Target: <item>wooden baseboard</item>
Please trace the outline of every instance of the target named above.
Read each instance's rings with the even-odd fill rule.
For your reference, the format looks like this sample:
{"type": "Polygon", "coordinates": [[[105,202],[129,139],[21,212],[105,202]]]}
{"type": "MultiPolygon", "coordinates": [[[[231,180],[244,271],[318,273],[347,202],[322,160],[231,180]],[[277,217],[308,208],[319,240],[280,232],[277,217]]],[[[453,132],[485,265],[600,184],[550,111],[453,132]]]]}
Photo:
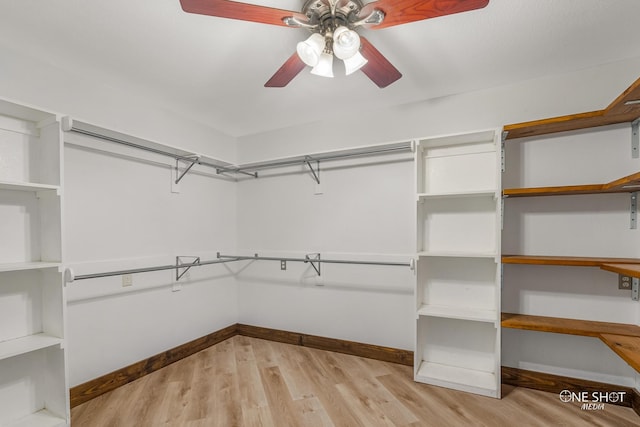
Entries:
{"type": "MultiPolygon", "coordinates": [[[[411,366],[414,360],[412,351],[355,342],[242,324],[235,324],[198,339],[189,342],[126,367],[74,387],[70,391],[71,407],[74,407],[189,356],[236,335],[240,335],[347,354],[411,366]]],[[[594,392],[623,391],[627,392],[624,400],[615,404],[632,408],[640,416],[640,394],[635,389],[621,386],[507,367],[502,367],[502,380],[503,384],[555,393],[559,393],[563,390],[594,392]]]]}
{"type": "Polygon", "coordinates": [[[218,331],[161,353],[87,382],[70,388],[70,407],[74,407],[151,373],[220,342],[237,335],[237,325],[234,324],[218,331]]]}
{"type": "Polygon", "coordinates": [[[568,390],[574,392],[602,392],[604,393],[613,391],[626,392],[624,399],[618,402],[611,402],[609,403],[632,408],[640,416],[640,394],[633,388],[610,384],[561,376],[545,373],[538,372],[502,366],[502,383],[520,387],[544,391],[554,393],[559,393],[564,390],[568,390]]]}
{"type": "Polygon", "coordinates": [[[238,324],[237,329],[239,335],[292,344],[318,349],[353,355],[368,358],[410,366],[413,366],[413,359],[414,355],[413,351],[392,348],[356,342],[299,333],[272,329],[242,324],[238,324]]]}
{"type": "Polygon", "coordinates": [[[72,408],[164,367],[168,365],[236,335],[240,335],[337,352],[407,365],[413,365],[413,352],[409,351],[317,336],[240,324],[235,324],[228,327],[198,339],[189,342],[151,357],[74,387],[70,388],[70,404],[72,408]]]}

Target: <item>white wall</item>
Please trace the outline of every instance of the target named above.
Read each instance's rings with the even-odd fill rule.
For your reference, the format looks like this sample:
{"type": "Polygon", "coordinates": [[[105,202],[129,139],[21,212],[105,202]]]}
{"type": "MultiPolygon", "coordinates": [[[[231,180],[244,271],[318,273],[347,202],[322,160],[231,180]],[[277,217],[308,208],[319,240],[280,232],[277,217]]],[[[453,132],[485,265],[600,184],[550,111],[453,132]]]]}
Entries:
{"type": "MultiPolygon", "coordinates": [[[[66,134],[64,177],[64,240],[66,264],[80,274],[175,263],[175,255],[198,255],[204,260],[215,258],[216,250],[233,250],[235,246],[235,183],[210,175],[211,169],[196,167],[180,182],[180,194],[171,193],[171,159],[103,142],[99,143],[71,134],[66,134]]],[[[68,362],[71,387],[237,322],[237,300],[234,279],[223,266],[207,266],[193,269],[180,292],[172,292],[172,271],[133,275],[133,287],[122,288],[121,277],[77,281],[67,286],[68,307],[67,314],[68,362]]],[[[184,148],[233,162],[235,158],[235,139],[115,87],[108,87],[1,46],[0,93],[2,97],[141,138],[184,148]]]]}
{"type": "MultiPolygon", "coordinates": [[[[415,251],[413,207],[413,166],[409,162],[377,165],[324,173],[325,195],[313,196],[313,182],[300,167],[299,174],[241,182],[238,191],[238,247],[249,253],[254,250],[266,255],[274,253],[347,252],[349,257],[370,252],[388,259],[415,251]]],[[[343,120],[303,125],[239,139],[238,152],[240,163],[346,147],[496,128],[505,124],[602,109],[637,78],[640,57],[578,72],[386,109],[357,112],[343,120]]],[[[412,349],[414,332],[413,277],[400,271],[359,269],[328,274],[324,281],[333,286],[315,287],[309,269],[281,272],[278,265],[255,263],[239,273],[240,322],[396,347],[412,349]],[[381,277],[391,282],[387,295],[369,288],[381,277]]],[[[628,199],[618,195],[595,200],[568,198],[554,207],[535,207],[525,221],[535,221],[538,228],[519,230],[519,202],[515,200],[509,207],[514,210],[506,227],[505,251],[521,249],[558,253],[575,248],[578,241],[582,255],[639,256],[637,234],[626,229],[628,199]],[[586,227],[602,221],[618,229],[613,233],[586,227]],[[539,229],[548,225],[549,211],[561,224],[540,235],[539,229]],[[557,231],[567,227],[571,237],[563,241],[557,231]]],[[[504,332],[503,364],[626,384],[634,383],[635,372],[597,340],[513,331],[504,332]],[[557,352],[558,341],[569,344],[557,352]],[[545,352],[531,352],[533,348],[544,348],[545,352]],[[579,363],[571,364],[578,352],[579,363]]],[[[518,185],[529,185],[528,173],[561,185],[566,178],[581,183],[613,179],[638,170],[638,161],[629,160],[629,142],[624,136],[612,146],[602,147],[602,135],[596,134],[587,145],[540,144],[525,162],[520,154],[505,179],[517,182],[518,170],[525,176],[518,185]],[[550,173],[541,158],[554,158],[557,150],[564,150],[550,173]],[[604,149],[612,156],[600,156],[604,149]]],[[[505,294],[505,310],[516,311],[558,309],[551,315],[638,323],[637,305],[613,289],[616,275],[595,272],[593,277],[606,278],[605,288],[595,279],[588,279],[577,292],[575,286],[590,273],[582,271],[570,284],[562,283],[557,293],[551,284],[532,290],[520,282],[505,294]]],[[[551,269],[542,272],[546,279],[559,272],[551,269]]],[[[514,278],[514,272],[507,268],[505,280],[514,278]]],[[[541,273],[527,270],[528,278],[541,273]]],[[[615,128],[612,133],[629,132],[615,128]]]]}
{"type": "MultiPolygon", "coordinates": [[[[379,158],[321,163],[320,177],[323,194],[315,195],[315,181],[302,167],[260,178],[245,180],[238,184],[238,247],[241,253],[301,257],[306,254],[320,252],[323,258],[409,262],[415,250],[412,152],[379,158]]],[[[290,262],[286,271],[281,271],[277,262],[259,261],[248,264],[237,276],[240,306],[240,320],[244,323],[400,348],[412,348],[413,333],[410,327],[413,316],[413,272],[407,267],[322,264],[320,278],[309,265],[290,262]]]]}
{"type": "Polygon", "coordinates": [[[570,74],[558,75],[480,91],[472,92],[403,105],[390,109],[382,109],[372,106],[369,110],[355,111],[344,119],[300,125],[271,132],[239,138],[238,151],[239,163],[324,150],[447,134],[453,134],[497,128],[506,124],[603,109],[639,77],[640,57],[570,74]]]}
{"type": "MultiPolygon", "coordinates": [[[[233,250],[235,246],[235,182],[205,172],[192,170],[180,183],[180,193],[171,193],[171,159],[129,150],[134,156],[115,152],[109,143],[97,143],[68,135],[65,150],[65,214],[66,262],[78,275],[175,263],[175,256],[200,256],[203,261],[215,259],[217,250],[233,250]]],[[[237,294],[233,276],[222,264],[194,268],[179,283],[181,291],[172,291],[175,280],[173,270],[132,275],[133,287],[123,287],[121,276],[75,281],[67,286],[70,383],[78,384],[208,334],[237,322],[237,294]]]]}
{"type": "Polygon", "coordinates": [[[110,87],[78,74],[74,74],[48,63],[27,56],[0,44],[0,56],[2,63],[0,70],[0,96],[5,99],[70,116],[75,119],[134,136],[207,154],[220,159],[234,162],[236,154],[235,139],[204,124],[196,122],[187,117],[178,115],[167,108],[116,87],[110,87]]]}

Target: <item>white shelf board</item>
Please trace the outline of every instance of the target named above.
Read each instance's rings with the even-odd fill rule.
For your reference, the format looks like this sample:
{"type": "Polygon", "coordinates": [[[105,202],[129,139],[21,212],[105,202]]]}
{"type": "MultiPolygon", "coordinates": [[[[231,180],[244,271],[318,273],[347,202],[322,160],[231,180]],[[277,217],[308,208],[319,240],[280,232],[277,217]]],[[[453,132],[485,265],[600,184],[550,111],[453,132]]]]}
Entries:
{"type": "Polygon", "coordinates": [[[8,427],[51,427],[66,426],[66,420],[55,415],[45,409],[44,409],[4,425],[8,427]]]}
{"type": "MultiPolygon", "coordinates": [[[[187,157],[197,155],[200,161],[207,162],[222,167],[232,167],[232,163],[207,155],[178,147],[148,140],[91,124],[77,120],[71,120],[72,130],[85,131],[107,140],[111,139],[125,142],[154,150],[158,150],[173,155],[187,157]]],[[[64,142],[68,142],[66,138],[64,142]]]]}
{"type": "Polygon", "coordinates": [[[434,199],[457,198],[485,197],[496,198],[496,189],[492,190],[477,190],[466,192],[435,193],[417,193],[418,200],[434,199]]]}
{"type": "Polygon", "coordinates": [[[497,254],[494,252],[454,252],[432,251],[423,251],[417,253],[417,257],[451,257],[474,258],[497,258],[497,254]]]}
{"type": "Polygon", "coordinates": [[[26,270],[35,270],[40,269],[60,267],[62,263],[52,262],[41,262],[36,261],[32,262],[8,263],[0,263],[0,272],[4,272],[26,270]]]}
{"type": "Polygon", "coordinates": [[[55,185],[41,184],[39,183],[21,182],[0,181],[0,190],[26,191],[59,191],[60,187],[55,185]]]}
{"type": "Polygon", "coordinates": [[[498,322],[497,311],[495,310],[488,310],[466,307],[456,307],[424,304],[418,309],[417,314],[422,316],[426,316],[448,318],[486,322],[498,322]]]}
{"type": "Polygon", "coordinates": [[[56,116],[55,114],[20,104],[15,103],[5,98],[0,98],[0,115],[18,118],[19,119],[34,122],[39,122],[56,116]]]}
{"type": "Polygon", "coordinates": [[[37,334],[0,342],[0,360],[42,349],[57,345],[59,345],[64,341],[60,338],[51,336],[43,333],[37,334]]]}
{"type": "Polygon", "coordinates": [[[460,390],[488,396],[496,397],[498,393],[496,376],[494,373],[481,371],[436,363],[426,361],[422,361],[416,375],[416,381],[460,390]]]}

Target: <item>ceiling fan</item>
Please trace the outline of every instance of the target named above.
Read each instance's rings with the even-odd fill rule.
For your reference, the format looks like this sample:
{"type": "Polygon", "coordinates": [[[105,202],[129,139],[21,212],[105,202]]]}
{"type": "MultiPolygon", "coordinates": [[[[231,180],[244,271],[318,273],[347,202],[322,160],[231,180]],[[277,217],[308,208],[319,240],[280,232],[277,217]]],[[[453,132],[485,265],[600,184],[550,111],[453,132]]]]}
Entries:
{"type": "Polygon", "coordinates": [[[383,89],[403,76],[367,39],[359,35],[355,30],[362,28],[379,29],[426,19],[483,8],[488,4],[490,0],[379,0],[366,3],[361,0],[306,0],[300,12],[291,11],[228,0],[180,0],[182,8],[185,12],[309,30],[313,34],[306,40],[297,44],[297,50],[265,84],[265,87],[284,87],[308,65],[312,67],[312,74],[333,78],[332,65],[334,56],[344,61],[347,75],[361,69],[378,87],[383,89]]]}

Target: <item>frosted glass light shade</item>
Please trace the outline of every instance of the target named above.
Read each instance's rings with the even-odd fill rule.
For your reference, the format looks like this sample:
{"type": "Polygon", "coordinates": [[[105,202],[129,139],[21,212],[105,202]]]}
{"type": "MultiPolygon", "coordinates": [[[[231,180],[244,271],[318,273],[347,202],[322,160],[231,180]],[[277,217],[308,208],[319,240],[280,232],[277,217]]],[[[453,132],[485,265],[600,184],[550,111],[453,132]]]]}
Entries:
{"type": "Polygon", "coordinates": [[[349,58],[343,60],[345,67],[345,75],[349,75],[353,73],[361,68],[366,65],[368,61],[360,52],[355,52],[357,53],[349,58]]]}
{"type": "Polygon", "coordinates": [[[312,69],[311,74],[312,74],[324,77],[328,77],[332,78],[334,77],[333,72],[333,55],[324,51],[320,56],[320,58],[316,66],[312,69]]]}
{"type": "Polygon", "coordinates": [[[351,30],[344,26],[340,26],[334,31],[333,38],[334,39],[333,48],[335,56],[343,60],[351,57],[357,53],[360,47],[360,37],[355,31],[351,30]]]}
{"type": "Polygon", "coordinates": [[[318,33],[314,33],[306,40],[298,43],[296,49],[299,57],[308,66],[314,67],[318,64],[321,55],[325,47],[326,42],[324,37],[318,33]]]}

